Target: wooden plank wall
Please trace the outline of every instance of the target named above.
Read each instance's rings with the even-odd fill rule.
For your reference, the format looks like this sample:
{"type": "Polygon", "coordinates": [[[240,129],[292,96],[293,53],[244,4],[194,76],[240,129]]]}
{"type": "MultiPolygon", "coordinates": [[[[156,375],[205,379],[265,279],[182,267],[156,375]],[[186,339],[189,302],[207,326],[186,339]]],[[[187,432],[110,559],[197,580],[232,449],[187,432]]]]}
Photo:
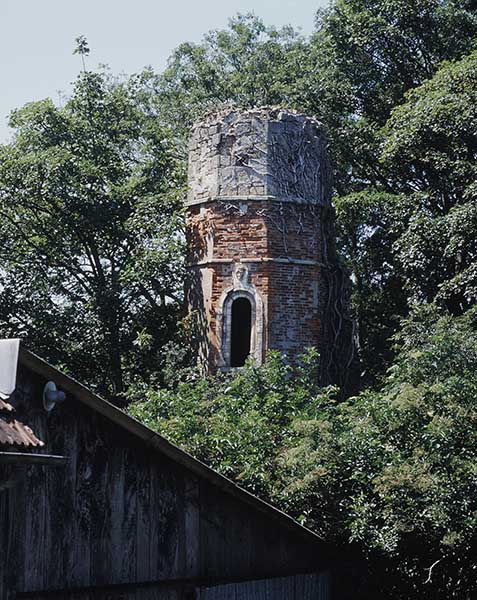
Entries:
{"type": "MultiPolygon", "coordinates": [[[[0,562],[6,561],[6,550],[9,537],[9,533],[8,529],[10,524],[10,518],[4,518],[0,523],[0,562]]],[[[6,578],[7,576],[6,569],[0,566],[0,598],[7,598],[7,585],[6,578]]],[[[0,491],[0,515],[6,516],[9,514],[8,505],[8,494],[4,491],[0,491]]],[[[0,482],[7,480],[7,472],[4,466],[0,465],[0,482]]]]}
{"type": "MultiPolygon", "coordinates": [[[[221,585],[191,589],[156,589],[152,588],[147,590],[104,592],[72,593],[65,596],[62,600],[331,600],[331,594],[330,579],[328,574],[320,575],[304,575],[221,585]]],[[[51,600],[51,596],[34,595],[30,596],[30,600],[51,600]]]]}
{"type": "Polygon", "coordinates": [[[302,575],[289,577],[230,584],[200,589],[196,600],[331,600],[330,578],[328,574],[320,575],[302,575]]]}
{"type": "MultiPolygon", "coordinates": [[[[321,569],[326,557],[320,556],[316,546],[304,541],[266,516],[149,448],[129,433],[70,397],[49,415],[42,409],[41,400],[44,380],[23,370],[19,375],[20,401],[19,412],[45,442],[48,452],[67,456],[69,462],[63,467],[30,466],[23,483],[0,497],[0,539],[3,551],[0,563],[0,592],[7,572],[10,584],[17,593],[111,585],[164,580],[216,577],[224,579],[257,578],[321,569]]],[[[178,600],[171,591],[162,597],[144,589],[138,600],[166,599],[178,600]]]]}
{"type": "MultiPolygon", "coordinates": [[[[163,589],[165,590],[143,590],[135,592],[134,591],[116,592],[98,592],[72,593],[61,596],[61,600],[196,600],[195,598],[188,598],[180,593],[180,591],[163,589]]],[[[43,595],[39,595],[29,596],[29,600],[53,600],[50,595],[43,595]]],[[[55,600],[60,600],[57,596],[55,600]]]]}
{"type": "MultiPolygon", "coordinates": [[[[330,577],[327,573],[319,575],[303,575],[220,585],[215,586],[180,589],[154,588],[123,591],[72,593],[62,596],[62,600],[331,600],[331,594],[330,577]]],[[[51,595],[29,595],[30,600],[52,600],[51,595]]]]}

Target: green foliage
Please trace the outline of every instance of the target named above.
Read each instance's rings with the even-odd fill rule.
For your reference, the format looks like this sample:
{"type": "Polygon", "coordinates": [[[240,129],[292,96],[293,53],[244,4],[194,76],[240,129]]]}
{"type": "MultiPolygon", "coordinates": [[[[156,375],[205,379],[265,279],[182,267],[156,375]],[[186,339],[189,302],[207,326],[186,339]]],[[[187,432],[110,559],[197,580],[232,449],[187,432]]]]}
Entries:
{"type": "Polygon", "coordinates": [[[316,387],[317,356],[313,350],[302,355],[300,367],[293,371],[276,352],[270,354],[264,367],[247,366],[226,375],[202,379],[191,371],[175,389],[150,390],[129,406],[130,413],[238,483],[276,504],[335,544],[351,548],[366,558],[370,594],[388,598],[468,598],[475,586],[477,523],[477,407],[477,308],[458,318],[444,313],[432,304],[415,307],[395,341],[398,347],[396,360],[380,390],[364,392],[346,402],[336,402],[333,389],[316,387]]]}
{"type": "Polygon", "coordinates": [[[311,89],[319,80],[321,103],[317,98],[315,111],[322,116],[329,127],[329,133],[336,164],[336,183],[340,194],[359,189],[370,184],[388,189],[388,172],[379,162],[379,128],[384,125],[394,107],[402,102],[405,93],[433,76],[443,60],[463,57],[473,49],[477,34],[477,19],[473,2],[445,0],[335,0],[328,9],[318,15],[316,33],[310,44],[316,60],[315,71],[319,76],[311,80],[311,89]],[[326,104],[331,104],[332,111],[327,110],[326,104]]]}
{"type": "Polygon", "coordinates": [[[347,249],[348,265],[353,283],[353,301],[359,326],[359,337],[362,342],[360,351],[363,368],[362,381],[363,386],[374,384],[383,372],[383,366],[391,364],[393,356],[391,337],[398,324],[397,315],[404,315],[407,311],[407,299],[402,283],[401,266],[395,251],[395,244],[403,234],[413,208],[412,202],[406,196],[371,190],[347,195],[336,200],[339,246],[347,249]]]}
{"type": "Polygon", "coordinates": [[[294,434],[291,425],[295,415],[313,413],[321,403],[330,401],[333,392],[333,388],[317,389],[318,358],[315,350],[310,350],[301,357],[299,366],[294,372],[277,352],[271,352],[263,366],[258,368],[250,362],[243,368],[227,375],[205,378],[189,373],[176,389],[150,389],[142,396],[144,390],[137,390],[134,395],[137,399],[128,408],[129,413],[178,444],[195,456],[230,477],[236,480],[253,492],[269,498],[276,492],[279,479],[278,459],[283,448],[294,434]]]}
{"type": "MultiPolygon", "coordinates": [[[[333,402],[332,390],[314,390],[303,402],[301,383],[287,374],[280,385],[288,394],[272,409],[281,419],[286,398],[294,399],[276,443],[272,443],[275,423],[267,408],[273,373],[248,368],[229,379],[190,383],[161,400],[150,396],[158,410],[151,424],[215,467],[283,507],[335,543],[354,544],[367,556],[375,595],[388,598],[469,598],[475,589],[476,489],[475,469],[477,440],[474,433],[477,359],[475,302],[476,154],[475,90],[477,22],[472,2],[429,1],[405,2],[338,0],[319,16],[316,33],[310,41],[293,46],[298,56],[302,55],[300,76],[292,84],[294,96],[287,96],[280,65],[269,75],[271,87],[280,94],[271,100],[323,116],[336,168],[337,211],[339,242],[355,281],[354,302],[358,312],[366,384],[375,386],[345,403],[333,402]],[[411,315],[392,342],[400,317],[408,315],[411,306],[411,315]],[[254,395],[243,394],[252,371],[254,395]],[[182,414],[182,398],[189,398],[182,414]]],[[[209,89],[201,77],[194,78],[205,55],[226,79],[230,73],[211,58],[209,40],[205,40],[195,62],[188,62],[196,96],[186,96],[196,112],[214,99],[209,93],[221,77],[211,77],[209,89]]],[[[251,88],[242,89],[240,79],[218,99],[246,105],[263,101],[251,88]]],[[[167,71],[178,99],[184,91],[178,69],[167,71]]],[[[248,56],[258,52],[260,38],[251,36],[248,56]]],[[[151,410],[140,403],[133,410],[145,411],[151,410]]]]}
{"type": "Polygon", "coordinates": [[[359,193],[352,193],[337,199],[339,245],[345,250],[350,268],[355,278],[354,301],[358,313],[363,361],[368,384],[372,382],[392,360],[390,340],[397,323],[396,315],[406,316],[410,301],[436,301],[455,314],[460,314],[476,303],[476,274],[477,276],[475,234],[477,222],[475,182],[477,178],[475,133],[477,126],[475,114],[476,97],[477,55],[473,53],[459,61],[445,63],[430,80],[406,94],[405,102],[394,109],[380,133],[382,153],[380,162],[386,166],[393,194],[371,186],[359,193]]]}
{"type": "MultiPolygon", "coordinates": [[[[474,244],[472,237],[475,205],[473,127],[475,59],[469,56],[459,66],[449,63],[433,82],[417,87],[436,73],[442,61],[462,57],[475,46],[477,21],[472,1],[430,0],[390,2],[386,0],[337,0],[317,16],[316,32],[309,40],[288,28],[271,28],[252,15],[240,15],[231,20],[228,29],[210,32],[200,44],[183,43],[173,54],[163,74],[148,72],[115,86],[103,76],[84,72],[66,106],[60,110],[49,101],[26,106],[11,118],[18,135],[14,144],[2,150],[1,178],[3,215],[2,238],[6,266],[0,300],[4,334],[28,335],[34,347],[53,360],[65,362],[73,353],[76,375],[93,382],[96,362],[108,364],[98,383],[103,393],[121,393],[129,381],[140,376],[148,381],[152,372],[165,366],[157,351],[169,340],[177,315],[182,273],[182,254],[177,194],[183,180],[183,162],[177,160],[175,147],[183,151],[189,125],[205,108],[226,102],[238,105],[282,104],[320,116],[326,127],[335,170],[340,248],[356,279],[354,302],[358,315],[365,384],[375,384],[392,360],[391,337],[411,298],[438,300],[457,314],[471,305],[475,296],[474,244]],[[99,259],[100,267],[85,275],[87,263],[99,259]],[[124,256],[105,269],[116,250],[124,256]],[[88,233],[77,239],[83,227],[88,233]]],[[[77,37],[75,52],[84,57],[90,51],[85,37],[77,37]]]]}
{"type": "Polygon", "coordinates": [[[400,102],[405,92],[433,76],[439,63],[444,60],[463,56],[470,51],[477,29],[477,20],[474,13],[474,3],[466,1],[418,0],[411,2],[407,0],[336,0],[318,18],[318,43],[322,42],[337,75],[347,81],[354,100],[352,111],[382,124],[393,107],[400,102]]]}
{"type": "MultiPolygon", "coordinates": [[[[236,16],[225,30],[210,32],[200,44],[183,44],[173,53],[163,74],[147,72],[122,82],[112,82],[104,75],[84,72],[78,79],[72,96],[61,109],[48,100],[26,106],[12,115],[15,141],[0,148],[0,326],[2,334],[26,337],[32,347],[118,400],[129,387],[130,413],[252,491],[276,503],[332,541],[356,547],[367,558],[376,598],[471,598],[476,589],[477,516],[476,494],[477,290],[477,174],[476,170],[477,6],[472,0],[336,0],[317,16],[316,31],[309,40],[288,28],[276,30],[252,15],[236,16]],[[190,361],[188,322],[177,326],[184,268],[180,199],[184,180],[184,149],[189,125],[205,109],[224,103],[239,105],[280,104],[320,116],[326,128],[335,171],[338,244],[352,274],[366,390],[356,397],[338,404],[333,388],[316,388],[318,357],[310,350],[294,370],[275,352],[260,369],[249,363],[242,369],[208,379],[180,366],[190,361]]],[[[85,37],[79,36],[75,52],[83,57],[90,52],[85,37]]]]}
{"type": "Polygon", "coordinates": [[[475,152],[476,117],[475,113],[477,74],[477,51],[458,61],[444,63],[435,75],[419,87],[408,92],[405,103],[395,108],[384,130],[385,137],[383,160],[394,165],[395,176],[405,191],[432,191],[439,195],[439,208],[443,210],[459,201],[465,193],[466,187],[476,179],[475,152]]]}
{"type": "Polygon", "coordinates": [[[18,335],[27,339],[30,346],[52,360],[69,366],[77,376],[97,385],[102,392],[119,399],[129,378],[146,377],[152,368],[158,368],[157,353],[174,329],[182,291],[183,251],[180,193],[183,182],[183,168],[176,158],[170,133],[160,125],[141,95],[142,89],[137,77],[121,83],[111,81],[103,74],[83,73],[76,82],[72,96],[63,107],[57,107],[49,100],[29,104],[12,114],[11,125],[15,130],[14,142],[0,148],[0,263],[0,310],[2,335],[18,335]],[[135,341],[145,331],[151,336],[151,343],[142,356],[135,341]]]}
{"type": "Polygon", "coordinates": [[[78,54],[82,56],[87,55],[89,55],[90,51],[90,49],[86,38],[84,35],[80,35],[82,36],[78,36],[75,40],[76,44],[75,50],[74,48],[73,54],[78,54]]]}
{"type": "Polygon", "coordinates": [[[231,103],[241,106],[248,106],[284,103],[293,106],[300,91],[297,82],[302,79],[305,83],[308,68],[306,40],[288,27],[279,30],[273,27],[266,27],[258,17],[248,14],[238,15],[230,20],[228,29],[208,32],[201,44],[186,43],[179,45],[170,58],[166,70],[158,76],[147,72],[143,75],[153,87],[157,96],[158,108],[166,121],[173,124],[176,132],[187,136],[189,125],[208,107],[231,103]]]}
{"type": "Polygon", "coordinates": [[[407,228],[397,243],[397,249],[408,289],[415,298],[431,301],[436,299],[455,314],[459,314],[475,303],[477,298],[477,247],[475,241],[475,232],[477,224],[477,163],[477,147],[476,142],[477,120],[475,109],[477,102],[477,52],[459,61],[444,64],[434,77],[407,95],[405,104],[396,108],[384,130],[383,160],[393,165],[397,183],[412,199],[415,207],[407,228]]]}
{"type": "Polygon", "coordinates": [[[461,318],[442,315],[433,306],[424,306],[415,310],[398,337],[400,350],[382,391],[364,393],[346,403],[328,405],[315,420],[298,419],[295,424],[298,435],[286,455],[289,484],[281,499],[289,509],[296,511],[308,507],[307,523],[328,538],[355,542],[365,550],[371,562],[383,569],[382,560],[387,560],[388,572],[381,581],[376,566],[375,580],[385,597],[408,598],[466,598],[475,589],[477,522],[477,480],[476,476],[477,440],[475,399],[477,391],[477,313],[474,309],[461,318]]]}
{"type": "MultiPolygon", "coordinates": [[[[440,233],[429,242],[421,234],[430,226],[429,220],[422,226],[422,202],[411,194],[420,189],[432,170],[417,170],[417,161],[412,162],[404,144],[414,144],[415,156],[421,156],[429,139],[403,139],[401,117],[410,111],[416,97],[405,93],[418,88],[415,94],[426,95],[430,88],[420,86],[435,75],[444,60],[463,58],[475,48],[477,37],[476,2],[447,0],[336,0],[317,14],[316,32],[307,40],[289,28],[278,30],[267,27],[254,15],[240,15],[230,21],[229,29],[210,32],[200,44],[183,44],[174,52],[164,73],[157,77],[148,72],[143,75],[155,91],[158,110],[165,122],[173,123],[177,135],[186,136],[189,124],[205,109],[224,103],[246,106],[261,104],[281,104],[319,116],[325,125],[334,167],[338,212],[339,248],[348,261],[357,281],[353,299],[359,318],[359,330],[366,384],[376,382],[393,359],[389,337],[396,329],[399,316],[407,315],[409,296],[433,299],[444,278],[438,274],[447,272],[435,258],[448,233],[440,233]],[[423,248],[430,243],[432,258],[420,266],[406,258],[406,229],[411,220],[416,226],[408,232],[423,248]],[[434,275],[428,279],[429,290],[419,291],[416,281],[429,263],[434,275]]],[[[447,108],[457,120],[463,104],[467,103],[462,119],[472,110],[471,91],[457,98],[463,86],[455,85],[454,99],[447,108]]],[[[464,126],[454,128],[455,144],[462,150],[471,148],[472,124],[468,119],[464,126]]],[[[444,169],[433,184],[437,190],[450,189],[459,194],[452,184],[457,174],[449,164],[452,177],[446,181],[444,169]]],[[[472,267],[467,276],[458,274],[473,285],[474,271],[472,267]]],[[[453,297],[457,278],[450,286],[448,295],[453,297]]],[[[461,293],[452,303],[464,305],[461,293]]],[[[472,65],[467,65],[470,91],[472,65]]],[[[434,84],[436,90],[445,76],[441,76],[434,84]]],[[[415,113],[413,127],[419,127],[415,113]]],[[[449,93],[448,84],[442,98],[449,93]]],[[[408,117],[403,122],[411,127],[408,117]]],[[[432,110],[426,114],[432,120],[432,110]]]]}

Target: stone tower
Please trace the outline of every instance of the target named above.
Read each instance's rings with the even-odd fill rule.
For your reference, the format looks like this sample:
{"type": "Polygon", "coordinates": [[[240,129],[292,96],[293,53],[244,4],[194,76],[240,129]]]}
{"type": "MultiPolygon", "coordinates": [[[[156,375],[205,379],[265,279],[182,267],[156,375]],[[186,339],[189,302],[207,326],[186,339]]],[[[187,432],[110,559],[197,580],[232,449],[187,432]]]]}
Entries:
{"type": "Polygon", "coordinates": [[[289,110],[277,108],[257,108],[244,111],[231,110],[210,114],[194,126],[190,143],[189,166],[189,193],[187,201],[188,272],[186,296],[194,322],[200,362],[210,371],[240,366],[249,354],[260,364],[269,348],[285,352],[291,361],[307,347],[315,345],[330,364],[332,339],[337,338],[329,308],[336,305],[331,273],[336,271],[331,201],[330,166],[321,125],[315,120],[289,110]]]}

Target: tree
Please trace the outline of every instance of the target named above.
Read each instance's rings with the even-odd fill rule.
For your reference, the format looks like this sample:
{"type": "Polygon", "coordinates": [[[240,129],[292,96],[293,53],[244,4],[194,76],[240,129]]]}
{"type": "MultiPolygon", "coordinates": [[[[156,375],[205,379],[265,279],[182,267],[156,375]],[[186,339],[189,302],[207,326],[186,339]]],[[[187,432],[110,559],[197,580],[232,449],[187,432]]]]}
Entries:
{"type": "Polygon", "coordinates": [[[339,242],[338,246],[346,249],[348,266],[353,283],[353,303],[359,327],[358,337],[361,342],[360,353],[362,368],[361,385],[365,387],[376,384],[393,360],[393,351],[392,335],[398,326],[400,316],[406,315],[408,311],[407,296],[403,287],[403,272],[394,246],[403,234],[413,209],[412,201],[406,196],[371,190],[336,198],[335,202],[337,214],[339,242]]]}
{"type": "Polygon", "coordinates": [[[281,451],[293,434],[292,423],[296,415],[312,410],[314,405],[336,392],[333,388],[318,388],[319,360],[315,349],[311,349],[300,357],[300,365],[293,370],[278,352],[270,352],[263,366],[258,367],[250,360],[244,367],[229,374],[203,378],[189,370],[176,377],[176,383],[167,389],[162,388],[136,389],[128,409],[130,414],[184,448],[196,457],[235,480],[254,493],[268,499],[277,493],[280,480],[280,469],[278,461],[281,451]]]}
{"type": "Polygon", "coordinates": [[[284,103],[291,106],[296,105],[295,96],[298,90],[296,82],[307,74],[307,41],[290,27],[279,29],[265,26],[262,20],[250,14],[238,15],[230,20],[228,29],[208,32],[201,44],[183,43],[173,53],[164,72],[157,76],[150,72],[143,75],[156,92],[158,108],[166,122],[173,124],[176,131],[187,137],[189,125],[207,108],[230,103],[242,106],[252,106],[284,103]]]}
{"type": "MultiPolygon", "coordinates": [[[[399,317],[407,314],[415,278],[411,285],[398,246],[413,214],[412,207],[418,201],[403,184],[401,157],[392,156],[381,147],[393,130],[398,140],[402,125],[397,117],[383,130],[394,109],[404,102],[407,91],[417,88],[437,72],[443,60],[462,58],[473,49],[477,35],[477,21],[474,2],[439,0],[427,0],[391,2],[387,0],[337,0],[318,15],[317,30],[309,44],[319,77],[310,78],[310,111],[314,105],[326,123],[335,170],[335,177],[338,231],[338,244],[355,276],[353,300],[357,313],[364,371],[364,384],[369,385],[379,379],[391,363],[393,354],[390,340],[398,325],[399,317]]],[[[407,173],[409,184],[414,180],[410,168],[407,173]]],[[[439,280],[425,276],[431,286],[439,280]]],[[[417,223],[416,229],[426,231],[417,223]]]]}
{"type": "Polygon", "coordinates": [[[474,0],[416,0],[335,0],[328,9],[317,13],[317,30],[311,41],[311,49],[314,59],[316,76],[309,81],[310,108],[323,116],[327,125],[335,161],[337,190],[342,195],[371,185],[380,187],[385,191],[392,191],[388,184],[388,168],[379,162],[380,147],[379,130],[386,122],[393,108],[401,103],[407,91],[416,87],[434,75],[442,61],[463,57],[473,49],[477,33],[477,20],[474,0]]]}
{"type": "Polygon", "coordinates": [[[396,315],[405,316],[412,300],[437,301],[456,314],[460,314],[476,302],[476,251],[474,235],[476,223],[475,192],[476,171],[475,106],[477,99],[475,93],[477,67],[476,54],[472,53],[459,61],[444,63],[432,78],[406,94],[403,103],[394,109],[385,125],[379,132],[381,152],[380,162],[386,168],[389,193],[371,186],[358,193],[350,194],[337,199],[340,246],[344,249],[356,280],[354,301],[359,317],[364,363],[374,379],[393,356],[389,342],[397,324],[396,315]],[[381,357],[389,359],[379,364],[381,357]]]}
{"type": "Polygon", "coordinates": [[[395,244],[409,296],[416,299],[439,302],[454,314],[461,314],[477,302],[477,246],[475,238],[477,223],[477,117],[474,109],[477,104],[477,51],[459,61],[445,63],[434,77],[406,95],[406,102],[394,110],[384,130],[383,160],[394,165],[395,185],[411,198],[413,208],[407,227],[395,244]]]}
{"type": "Polygon", "coordinates": [[[143,75],[156,92],[164,120],[175,125],[185,136],[191,122],[210,106],[226,103],[247,107],[264,104],[280,104],[318,115],[327,128],[335,169],[335,186],[341,195],[371,184],[387,185],[387,173],[379,161],[379,130],[388,119],[392,109],[402,101],[406,92],[433,76],[442,61],[462,57],[472,50],[477,33],[477,20],[474,0],[399,0],[336,0],[326,9],[317,13],[315,34],[308,40],[289,27],[279,30],[264,25],[263,21],[251,14],[239,15],[230,20],[228,29],[209,32],[199,44],[185,43],[179,46],[170,57],[166,70],[159,77],[148,71],[143,75]]]}
{"type": "Polygon", "coordinates": [[[337,402],[334,388],[319,388],[315,382],[319,361],[314,350],[302,355],[300,367],[293,371],[279,354],[271,352],[262,368],[249,363],[243,369],[207,380],[188,371],[173,388],[140,390],[128,410],[134,416],[252,492],[282,508],[336,546],[362,560],[368,586],[366,598],[427,599],[471,598],[476,584],[477,494],[477,410],[475,404],[477,390],[477,308],[458,318],[432,305],[415,306],[395,341],[398,347],[396,360],[380,390],[368,390],[345,402],[337,402]]]}
{"type": "Polygon", "coordinates": [[[157,351],[170,337],[176,325],[182,290],[183,244],[180,196],[184,170],[177,158],[170,132],[158,123],[138,78],[113,83],[106,74],[83,72],[77,79],[72,96],[62,108],[48,100],[32,103],[13,113],[10,122],[15,131],[14,142],[0,147],[0,264],[0,310],[2,335],[20,335],[46,357],[69,368],[78,376],[98,386],[100,391],[120,402],[126,385],[135,375],[147,378],[151,368],[158,369],[157,351]]]}
{"type": "Polygon", "coordinates": [[[90,49],[86,38],[83,34],[75,39],[76,44],[77,44],[73,54],[77,54],[81,56],[83,71],[87,71],[86,70],[85,56],[89,55],[90,49]]]}
{"type": "Polygon", "coordinates": [[[249,14],[231,19],[229,29],[210,32],[200,44],[183,44],[171,56],[168,67],[161,76],[144,75],[155,92],[160,113],[165,122],[174,123],[177,132],[186,138],[188,125],[205,109],[221,103],[249,106],[260,104],[282,104],[317,116],[324,122],[334,167],[335,202],[338,208],[338,246],[358,281],[353,298],[359,318],[359,330],[367,384],[371,384],[384,373],[393,355],[389,339],[396,330],[399,317],[407,314],[409,295],[395,245],[411,217],[409,188],[404,189],[401,165],[398,158],[381,159],[384,127],[395,107],[405,102],[405,93],[418,87],[435,74],[444,60],[460,59],[471,51],[477,38],[477,19],[474,0],[400,0],[335,0],[328,8],[318,13],[315,33],[307,40],[289,29],[279,30],[266,27],[261,20],[249,14]]]}
{"type": "Polygon", "coordinates": [[[477,446],[475,397],[477,390],[477,313],[475,309],[458,318],[439,312],[435,306],[424,305],[415,309],[398,336],[399,352],[383,388],[377,392],[368,391],[346,403],[324,405],[316,414],[315,419],[297,419],[295,444],[288,448],[285,460],[289,484],[281,499],[284,506],[296,513],[305,511],[309,525],[328,538],[359,544],[370,562],[377,591],[386,598],[471,598],[476,584],[477,495],[475,469],[477,446]]]}
{"type": "MultiPolygon", "coordinates": [[[[174,390],[150,392],[145,401],[132,406],[134,414],[148,423],[246,487],[276,503],[334,543],[356,548],[367,560],[372,598],[472,598],[476,587],[477,496],[475,471],[477,440],[475,432],[477,379],[476,246],[476,55],[471,52],[477,38],[476,3],[444,0],[403,1],[337,0],[319,17],[316,34],[305,44],[300,76],[293,84],[293,107],[323,115],[335,161],[339,242],[356,283],[354,300],[358,309],[368,389],[345,402],[336,402],[332,389],[317,390],[287,369],[276,355],[263,371],[252,367],[211,382],[188,383],[174,390]]],[[[197,96],[181,96],[185,89],[177,71],[170,71],[177,99],[187,97],[194,109],[209,103],[223,74],[219,63],[210,62],[219,70],[208,80],[196,74],[210,49],[206,40],[188,66],[197,96]]],[[[227,100],[238,103],[252,103],[261,96],[245,95],[238,79],[227,100]]],[[[261,44],[255,37],[247,52],[253,56],[261,44]]]]}

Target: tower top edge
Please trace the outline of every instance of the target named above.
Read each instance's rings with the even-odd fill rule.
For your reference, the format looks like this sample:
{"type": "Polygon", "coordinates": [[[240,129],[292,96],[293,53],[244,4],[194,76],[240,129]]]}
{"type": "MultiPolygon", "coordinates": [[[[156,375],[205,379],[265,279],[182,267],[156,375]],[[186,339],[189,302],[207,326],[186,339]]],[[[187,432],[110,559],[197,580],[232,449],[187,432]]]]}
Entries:
{"type": "Polygon", "coordinates": [[[229,106],[210,109],[194,122],[192,126],[193,131],[204,126],[219,123],[231,123],[238,120],[256,119],[271,122],[292,122],[301,123],[306,122],[315,126],[319,129],[323,129],[323,123],[317,118],[284,106],[279,106],[266,105],[247,108],[229,106]]]}

